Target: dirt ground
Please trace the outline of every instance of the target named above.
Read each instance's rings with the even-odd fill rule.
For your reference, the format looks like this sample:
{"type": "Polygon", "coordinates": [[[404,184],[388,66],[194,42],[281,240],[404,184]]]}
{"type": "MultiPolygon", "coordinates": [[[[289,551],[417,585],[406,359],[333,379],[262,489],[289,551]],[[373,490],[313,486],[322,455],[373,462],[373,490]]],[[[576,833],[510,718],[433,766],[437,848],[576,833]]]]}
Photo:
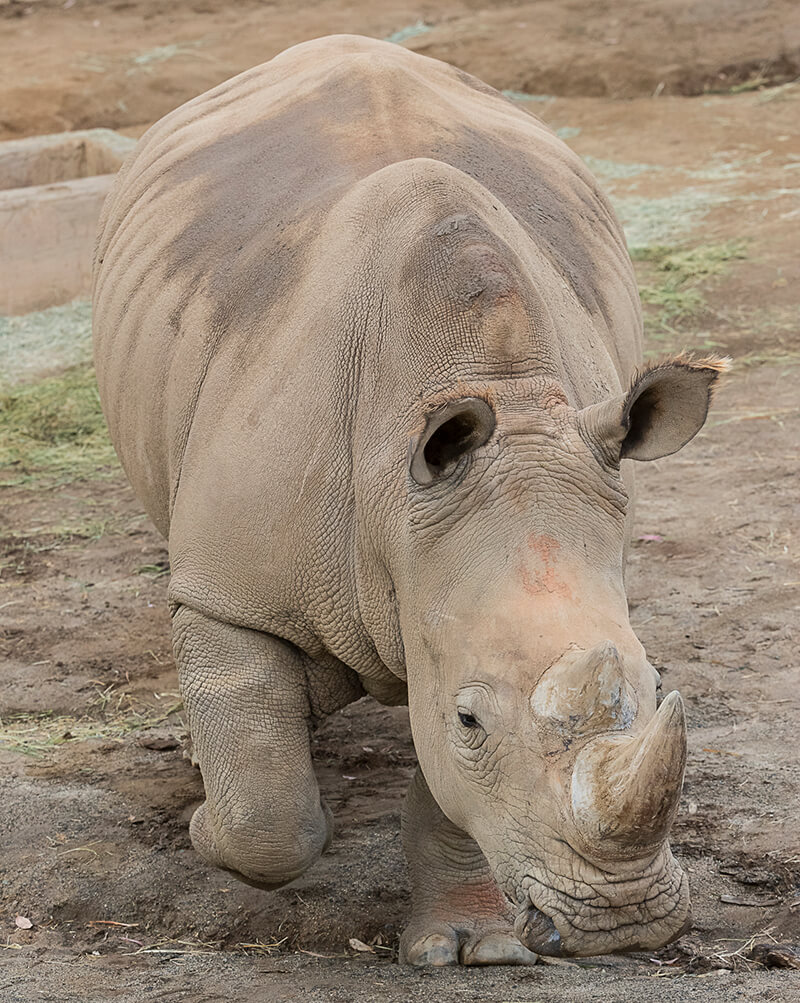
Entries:
{"type": "Polygon", "coordinates": [[[362,0],[318,0],[301,4],[293,0],[174,0],[0,0],[0,23],[4,51],[14,56],[0,61],[0,139],[102,125],[119,128],[147,125],[187,99],[305,39],[344,31],[398,39],[414,50],[454,63],[500,89],[530,93],[621,98],[654,94],[692,94],[792,80],[800,73],[800,6],[793,0],[774,0],[755,4],[748,0],[617,0],[613,3],[584,0],[510,0],[489,4],[472,0],[392,0],[371,4],[362,0]]]}
{"type": "MultiPolygon", "coordinates": [[[[633,623],[669,689],[680,688],[687,705],[691,751],[673,847],[689,872],[696,918],[689,936],[657,953],[540,965],[528,970],[414,971],[394,963],[409,900],[399,840],[399,812],[414,758],[405,710],[362,701],[327,720],[314,739],[321,787],[336,816],[334,846],[304,878],[277,892],[262,893],[204,865],[190,848],[187,821],[203,795],[200,777],[183,753],[185,735],[165,608],[167,552],[95,433],[82,428],[59,453],[2,453],[0,539],[0,1000],[238,1002],[392,1000],[537,1001],[800,1000],[800,972],[779,968],[777,947],[800,949],[800,766],[798,762],[800,594],[797,533],[800,443],[800,263],[797,236],[800,219],[800,6],[784,1],[752,6],[734,0],[601,4],[344,3],[103,2],[0,2],[0,138],[91,126],[122,127],[134,133],[186,98],[301,39],[338,30],[401,37],[411,48],[448,59],[512,92],[572,145],[604,183],[626,228],[642,287],[650,355],[691,348],[729,353],[736,359],[704,431],[678,455],[640,467],[637,525],[628,581],[633,623]]],[[[0,362],[6,395],[87,365],[88,308],[77,305],[0,323],[0,362]]]]}

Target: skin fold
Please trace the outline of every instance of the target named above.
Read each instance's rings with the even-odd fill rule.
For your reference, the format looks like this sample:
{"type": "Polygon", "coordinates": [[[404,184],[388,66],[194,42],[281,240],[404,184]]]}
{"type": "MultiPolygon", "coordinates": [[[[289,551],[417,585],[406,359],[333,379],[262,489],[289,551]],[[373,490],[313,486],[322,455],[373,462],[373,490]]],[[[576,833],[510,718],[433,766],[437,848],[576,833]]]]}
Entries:
{"type": "Polygon", "coordinates": [[[585,166],[544,125],[480,82],[447,65],[373,39],[339,36],[307,42],[185,104],[148,130],[123,168],[102,212],[94,269],[94,337],[98,384],[112,439],[140,500],[169,543],[174,644],[180,683],[207,798],[190,823],[194,846],[206,860],[266,889],[300,876],[330,843],[332,816],[318,794],[308,735],[318,720],[368,692],[385,703],[407,702],[420,766],[404,811],[403,838],[412,880],[412,913],[400,948],[413,964],[533,963],[537,954],[586,954],[660,946],[681,933],[690,918],[686,880],[667,847],[685,764],[685,723],[677,694],[657,706],[658,679],[629,623],[622,573],[632,505],[632,460],[649,460],[678,450],[701,428],[723,360],[682,357],[642,369],[639,298],[620,226],[585,166]]]}

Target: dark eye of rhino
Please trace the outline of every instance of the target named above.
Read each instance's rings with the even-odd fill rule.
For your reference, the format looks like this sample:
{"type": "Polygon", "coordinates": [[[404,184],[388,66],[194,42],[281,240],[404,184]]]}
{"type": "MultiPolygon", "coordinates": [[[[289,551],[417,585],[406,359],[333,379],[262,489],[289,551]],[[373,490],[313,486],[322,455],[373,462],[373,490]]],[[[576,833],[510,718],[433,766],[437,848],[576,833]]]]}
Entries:
{"type": "Polygon", "coordinates": [[[471,728],[478,727],[478,722],[474,715],[467,712],[458,711],[458,716],[461,723],[464,727],[471,728]]]}

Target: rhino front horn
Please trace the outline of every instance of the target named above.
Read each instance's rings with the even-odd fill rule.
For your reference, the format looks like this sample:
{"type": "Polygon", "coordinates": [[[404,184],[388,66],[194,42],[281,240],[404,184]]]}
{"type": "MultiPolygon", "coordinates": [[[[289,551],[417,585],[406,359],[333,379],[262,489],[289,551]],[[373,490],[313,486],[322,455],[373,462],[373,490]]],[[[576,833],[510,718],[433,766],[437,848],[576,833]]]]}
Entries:
{"type": "Polygon", "coordinates": [[[571,800],[575,824],[589,847],[601,854],[615,855],[638,848],[643,852],[655,847],[666,839],[676,813],[681,792],[687,752],[686,728],[683,703],[679,693],[673,691],[665,698],[658,711],[638,736],[606,736],[589,743],[577,757],[572,777],[571,800]]]}

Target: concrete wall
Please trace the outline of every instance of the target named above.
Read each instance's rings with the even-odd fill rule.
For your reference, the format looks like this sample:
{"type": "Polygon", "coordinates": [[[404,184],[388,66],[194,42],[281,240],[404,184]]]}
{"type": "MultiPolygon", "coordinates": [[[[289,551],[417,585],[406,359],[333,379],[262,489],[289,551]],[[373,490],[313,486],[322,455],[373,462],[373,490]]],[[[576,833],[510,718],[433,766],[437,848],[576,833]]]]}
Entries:
{"type": "Polygon", "coordinates": [[[102,205],[116,171],[135,142],[109,130],[97,129],[0,143],[0,314],[20,314],[67,302],[90,291],[91,264],[96,228],[102,205]]]}

